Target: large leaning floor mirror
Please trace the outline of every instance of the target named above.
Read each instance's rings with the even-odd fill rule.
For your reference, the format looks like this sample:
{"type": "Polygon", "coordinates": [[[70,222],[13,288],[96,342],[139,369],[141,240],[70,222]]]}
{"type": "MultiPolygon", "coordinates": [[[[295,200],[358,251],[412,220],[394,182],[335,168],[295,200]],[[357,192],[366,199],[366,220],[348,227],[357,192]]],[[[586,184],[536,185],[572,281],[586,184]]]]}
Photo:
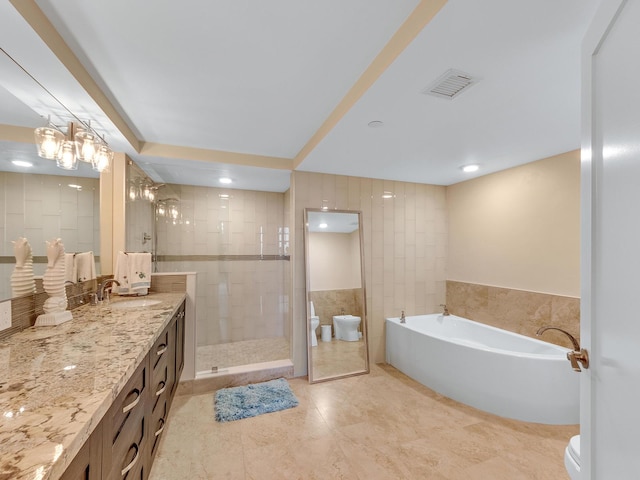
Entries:
{"type": "Polygon", "coordinates": [[[361,213],[356,211],[324,211],[320,209],[305,209],[305,235],[308,350],[308,367],[310,383],[367,373],[369,369],[362,233],[361,224],[361,213]]]}

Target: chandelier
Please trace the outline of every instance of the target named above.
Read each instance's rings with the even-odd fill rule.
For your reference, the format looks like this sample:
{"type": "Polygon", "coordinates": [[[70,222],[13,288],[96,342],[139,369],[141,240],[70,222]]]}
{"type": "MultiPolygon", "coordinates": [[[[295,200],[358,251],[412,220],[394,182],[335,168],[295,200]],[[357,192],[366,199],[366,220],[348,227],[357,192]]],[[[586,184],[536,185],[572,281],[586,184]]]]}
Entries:
{"type": "Polygon", "coordinates": [[[77,170],[79,162],[89,163],[95,171],[102,173],[108,171],[113,160],[114,154],[107,144],[90,125],[90,122],[68,122],[66,135],[62,130],[50,122],[50,117],[46,126],[34,129],[35,139],[38,155],[43,158],[55,160],[58,167],[67,170],[77,170]]]}

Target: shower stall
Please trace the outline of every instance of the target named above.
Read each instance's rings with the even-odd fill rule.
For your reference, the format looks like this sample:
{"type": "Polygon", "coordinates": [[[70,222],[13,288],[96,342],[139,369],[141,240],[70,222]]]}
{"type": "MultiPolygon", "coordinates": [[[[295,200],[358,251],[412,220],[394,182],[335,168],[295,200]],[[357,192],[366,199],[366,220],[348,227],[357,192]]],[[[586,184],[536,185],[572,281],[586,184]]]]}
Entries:
{"type": "Polygon", "coordinates": [[[152,251],[155,272],[197,272],[196,312],[196,375],[228,371],[232,367],[291,359],[288,316],[289,232],[285,222],[285,194],[280,193],[179,185],[164,185],[156,189],[153,201],[138,201],[138,206],[127,207],[127,249],[152,251]],[[129,220],[129,210],[137,212],[134,226],[129,220]],[[150,241],[145,233],[152,235],[150,241]]]}

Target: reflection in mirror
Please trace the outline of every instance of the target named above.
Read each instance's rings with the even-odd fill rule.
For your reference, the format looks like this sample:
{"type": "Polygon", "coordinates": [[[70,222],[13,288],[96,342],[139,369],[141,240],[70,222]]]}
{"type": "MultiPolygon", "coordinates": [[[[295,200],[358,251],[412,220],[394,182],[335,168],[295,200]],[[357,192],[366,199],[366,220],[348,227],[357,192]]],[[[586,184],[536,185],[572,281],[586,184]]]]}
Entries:
{"type": "Polygon", "coordinates": [[[37,156],[34,145],[14,142],[0,142],[0,192],[0,214],[2,218],[0,225],[0,235],[3,241],[0,251],[0,301],[11,297],[11,276],[16,262],[12,241],[25,236],[32,248],[34,276],[42,276],[46,268],[46,241],[55,238],[62,238],[67,253],[93,251],[96,258],[96,271],[100,273],[99,254],[100,229],[99,210],[99,174],[93,171],[89,164],[79,166],[79,170],[68,172],[55,167],[55,161],[43,159],[37,156]],[[30,163],[31,167],[17,166],[13,164],[14,159],[30,163]]]}
{"type": "Polygon", "coordinates": [[[308,361],[309,379],[311,383],[369,372],[363,260],[363,246],[360,211],[326,211],[315,209],[305,209],[305,239],[307,295],[308,361]]]}

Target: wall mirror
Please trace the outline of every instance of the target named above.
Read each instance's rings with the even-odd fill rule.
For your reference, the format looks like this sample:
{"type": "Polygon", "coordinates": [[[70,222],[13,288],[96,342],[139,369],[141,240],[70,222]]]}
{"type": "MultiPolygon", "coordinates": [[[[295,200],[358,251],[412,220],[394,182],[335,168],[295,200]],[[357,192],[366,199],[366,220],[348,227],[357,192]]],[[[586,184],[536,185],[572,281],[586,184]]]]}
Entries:
{"type": "Polygon", "coordinates": [[[364,279],[363,245],[361,223],[361,213],[356,211],[327,211],[307,208],[305,213],[306,297],[309,382],[314,383],[369,372],[365,286],[364,279]]]}
{"type": "Polygon", "coordinates": [[[3,240],[0,250],[0,301],[11,297],[10,279],[15,263],[12,241],[25,236],[31,245],[34,258],[34,276],[42,276],[46,268],[46,240],[59,237],[63,240],[66,252],[76,252],[93,251],[96,256],[96,271],[100,274],[100,185],[99,174],[91,169],[90,165],[81,163],[76,171],[67,171],[56,167],[56,162],[38,157],[33,144],[5,141],[0,141],[0,189],[4,194],[0,200],[0,230],[3,240]],[[29,163],[31,167],[15,165],[16,160],[29,163]]]}

